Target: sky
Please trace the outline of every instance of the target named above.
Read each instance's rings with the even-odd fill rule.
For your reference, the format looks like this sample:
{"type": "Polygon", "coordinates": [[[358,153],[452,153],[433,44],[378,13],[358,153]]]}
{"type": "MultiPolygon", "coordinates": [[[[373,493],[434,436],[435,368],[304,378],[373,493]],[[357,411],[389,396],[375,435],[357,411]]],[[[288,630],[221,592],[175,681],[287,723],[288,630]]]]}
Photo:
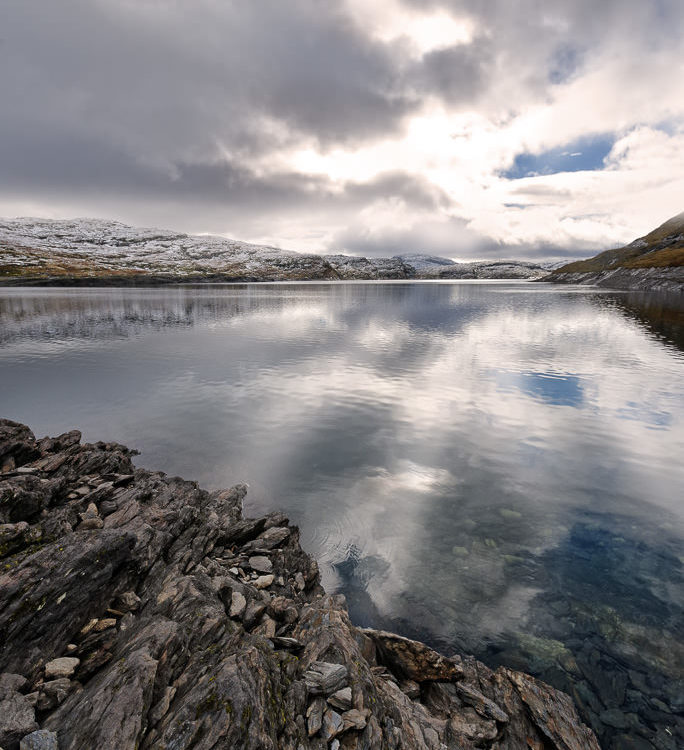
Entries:
{"type": "Polygon", "coordinates": [[[543,259],[585,257],[629,242],[684,209],[684,2],[675,0],[254,0],[4,0],[0,7],[0,216],[97,217],[194,233],[210,233],[307,252],[339,252],[375,256],[422,252],[464,260],[495,258],[543,259]]]}

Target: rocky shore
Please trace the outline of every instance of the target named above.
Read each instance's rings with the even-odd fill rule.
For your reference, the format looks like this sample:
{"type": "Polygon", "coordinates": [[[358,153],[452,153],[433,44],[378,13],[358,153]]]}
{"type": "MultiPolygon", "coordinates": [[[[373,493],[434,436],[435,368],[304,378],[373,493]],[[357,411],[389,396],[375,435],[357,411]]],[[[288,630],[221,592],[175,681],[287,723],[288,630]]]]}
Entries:
{"type": "Polygon", "coordinates": [[[535,280],[560,284],[576,284],[597,286],[609,289],[632,291],[654,291],[670,293],[684,293],[684,266],[676,267],[630,268],[617,268],[605,270],[588,272],[565,272],[559,271],[535,280]]]}
{"type": "Polygon", "coordinates": [[[210,494],[191,482],[133,467],[131,450],[114,443],[82,444],[78,431],[39,440],[23,425],[0,419],[0,747],[10,750],[239,748],[309,750],[396,748],[522,750],[596,750],[600,747],[566,695],[522,673],[501,667],[494,672],[471,657],[444,657],[423,644],[392,634],[352,626],[342,596],[327,596],[320,586],[317,564],[300,549],[297,531],[281,513],[250,520],[242,516],[243,485],[210,494]]]}

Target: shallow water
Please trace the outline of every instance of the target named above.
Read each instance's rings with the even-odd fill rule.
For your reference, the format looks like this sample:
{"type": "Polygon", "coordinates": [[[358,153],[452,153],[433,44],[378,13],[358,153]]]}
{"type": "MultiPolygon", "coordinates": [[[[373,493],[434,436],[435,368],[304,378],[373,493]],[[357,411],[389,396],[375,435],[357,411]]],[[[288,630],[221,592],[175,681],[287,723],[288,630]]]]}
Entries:
{"type": "Polygon", "coordinates": [[[319,559],[326,588],[346,593],[354,620],[418,636],[444,648],[473,652],[494,666],[500,662],[534,672],[573,695],[608,747],[670,747],[677,747],[684,699],[683,615],[684,609],[684,316],[682,304],[668,298],[516,282],[382,283],[218,285],[153,289],[0,289],[0,415],[29,424],[39,436],[79,427],[87,440],[116,440],[142,451],[137,464],[196,479],[209,488],[248,482],[247,513],[283,509],[301,526],[303,546],[319,559]]]}

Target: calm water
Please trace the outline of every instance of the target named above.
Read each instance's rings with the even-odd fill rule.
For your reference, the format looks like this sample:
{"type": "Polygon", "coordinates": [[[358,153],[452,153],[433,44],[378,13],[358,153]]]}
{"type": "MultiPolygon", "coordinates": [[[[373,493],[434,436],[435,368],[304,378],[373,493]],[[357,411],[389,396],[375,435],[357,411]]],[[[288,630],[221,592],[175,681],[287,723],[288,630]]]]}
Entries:
{"type": "Polygon", "coordinates": [[[40,436],[79,427],[87,440],[115,440],[141,449],[137,464],[197,479],[209,488],[248,482],[247,513],[283,509],[301,526],[303,545],[319,559],[326,587],[346,593],[355,620],[420,636],[443,648],[472,651],[490,663],[522,667],[573,693],[587,719],[602,733],[605,748],[675,748],[683,740],[684,662],[682,647],[684,600],[684,316],[680,305],[653,295],[630,295],[525,283],[241,284],[155,289],[0,289],[0,414],[27,423],[40,436]]]}

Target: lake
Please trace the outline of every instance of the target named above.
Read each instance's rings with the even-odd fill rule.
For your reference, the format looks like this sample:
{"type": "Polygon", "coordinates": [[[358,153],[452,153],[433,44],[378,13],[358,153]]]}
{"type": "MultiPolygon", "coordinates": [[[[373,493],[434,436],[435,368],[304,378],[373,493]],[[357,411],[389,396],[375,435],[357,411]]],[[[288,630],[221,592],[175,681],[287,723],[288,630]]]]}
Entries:
{"type": "Polygon", "coordinates": [[[85,440],[118,441],[141,450],[137,464],[196,480],[209,489],[247,482],[246,514],[283,510],[301,527],[303,547],[318,559],[326,589],[345,593],[354,621],[422,638],[444,650],[473,653],[488,663],[524,669],[571,693],[606,748],[675,748],[684,742],[684,303],[668,297],[522,282],[337,283],[210,285],[140,289],[0,289],[0,415],[28,424],[38,436],[81,428],[85,440]]]}

